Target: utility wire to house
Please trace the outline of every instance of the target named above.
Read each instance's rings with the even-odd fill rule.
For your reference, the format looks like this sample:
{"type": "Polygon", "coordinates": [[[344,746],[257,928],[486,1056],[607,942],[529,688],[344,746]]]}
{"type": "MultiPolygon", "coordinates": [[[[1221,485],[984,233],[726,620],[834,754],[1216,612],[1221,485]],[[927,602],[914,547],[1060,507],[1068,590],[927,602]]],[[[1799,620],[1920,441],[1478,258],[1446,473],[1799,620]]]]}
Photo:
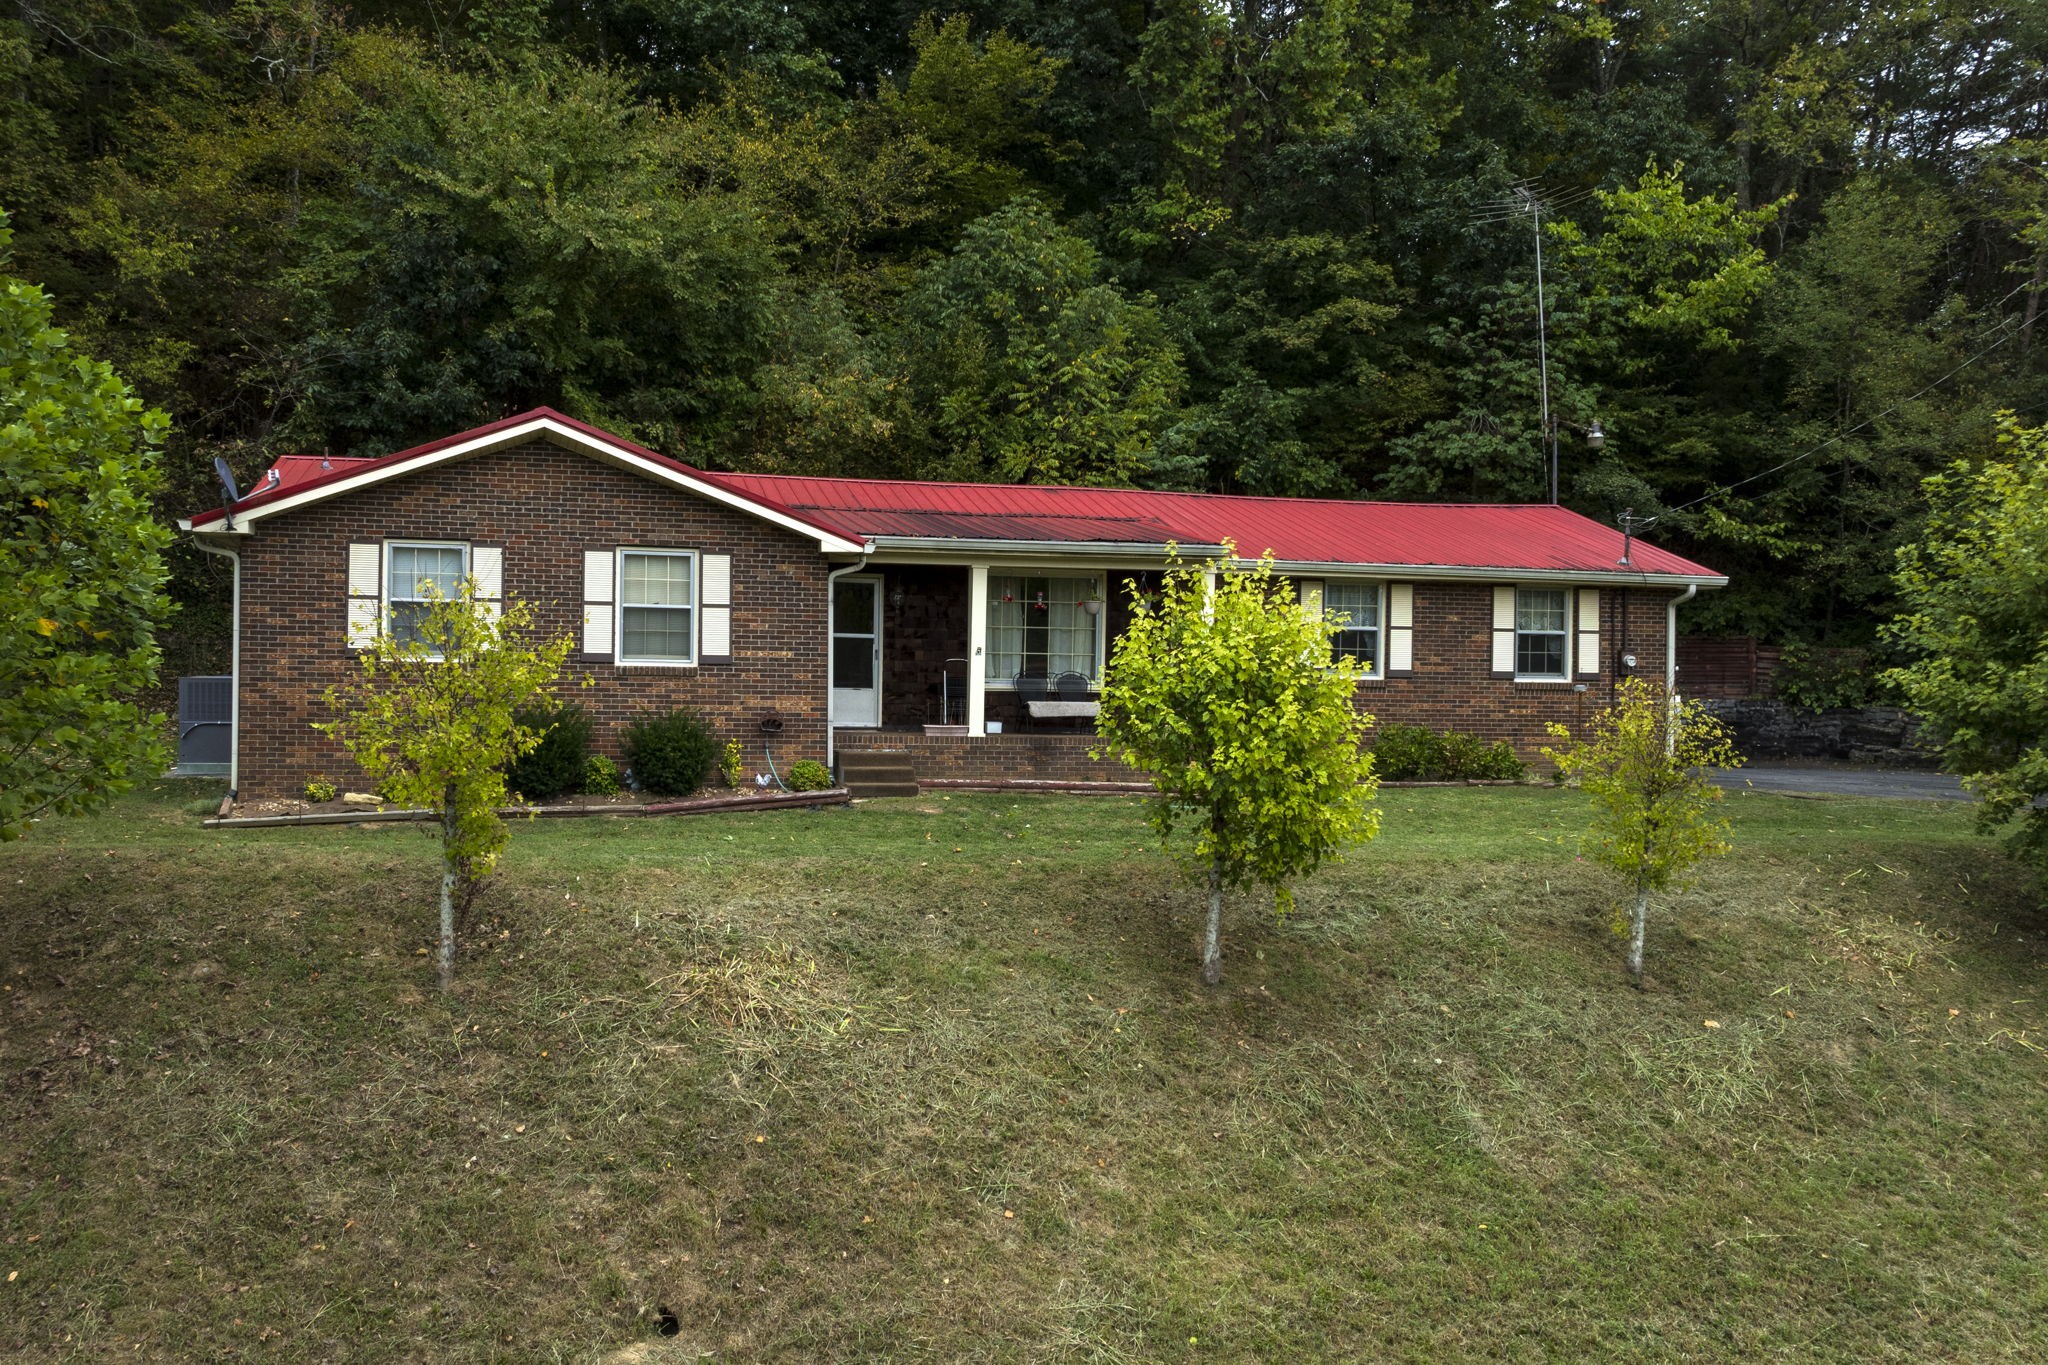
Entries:
{"type": "MultiPolygon", "coordinates": [[[[1685,511],[1790,468],[1803,462],[1890,416],[1948,381],[2018,335],[2014,319],[2008,318],[1978,336],[2005,330],[2005,335],[1971,355],[1936,379],[1885,409],[1834,435],[1813,447],[1758,473],[1716,488],[1692,500],[1666,509],[1667,514],[1685,511]]],[[[2015,289],[1998,302],[2002,303],[2020,290],[2015,289]]]]}

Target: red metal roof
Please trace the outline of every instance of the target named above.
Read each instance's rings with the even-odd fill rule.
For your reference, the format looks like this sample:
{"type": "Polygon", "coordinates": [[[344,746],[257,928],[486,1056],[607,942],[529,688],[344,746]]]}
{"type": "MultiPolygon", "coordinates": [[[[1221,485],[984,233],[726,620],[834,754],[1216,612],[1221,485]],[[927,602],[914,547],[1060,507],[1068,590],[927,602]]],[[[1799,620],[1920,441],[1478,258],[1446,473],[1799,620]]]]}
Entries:
{"type": "MultiPolygon", "coordinates": [[[[265,482],[233,507],[238,515],[321,488],[342,492],[354,480],[500,433],[515,440],[514,428],[547,421],[840,539],[910,538],[1071,545],[1215,545],[1229,539],[1247,556],[1266,552],[1287,563],[1617,574],[1718,579],[1716,571],[1638,540],[1628,570],[1618,566],[1622,540],[1619,531],[1558,506],[1532,504],[1427,504],[1259,497],[1062,486],[1028,486],[706,473],[547,408],[538,409],[375,459],[285,455],[273,466],[279,479],[265,482]]],[[[217,520],[222,508],[190,518],[195,527],[217,520]]]]}
{"type": "Polygon", "coordinates": [[[285,455],[277,457],[262,481],[250,493],[251,500],[258,494],[297,489],[337,469],[346,471],[359,468],[368,463],[367,457],[332,457],[312,455],[285,455]]]}
{"type": "MultiPolygon", "coordinates": [[[[1621,532],[1560,506],[1530,504],[1428,504],[1260,497],[1096,488],[917,482],[728,474],[722,478],[735,489],[829,519],[864,536],[1038,541],[1217,544],[1229,539],[1246,555],[1268,552],[1282,562],[1615,573],[1622,548],[1621,532]]],[[[1713,570],[1637,539],[1629,567],[1646,575],[1719,578],[1713,570]]]]}
{"type": "Polygon", "coordinates": [[[841,528],[777,503],[771,495],[742,492],[730,482],[729,476],[707,473],[546,407],[540,407],[402,451],[375,458],[281,457],[276,466],[281,478],[275,483],[265,482],[230,508],[217,507],[187,519],[194,528],[219,519],[229,511],[239,514],[257,510],[273,502],[327,486],[342,492],[350,481],[432,456],[449,448],[542,422],[551,422],[595,441],[648,461],[680,475],[723,490],[771,511],[814,527],[840,539],[859,539],[841,528]],[[303,469],[304,461],[311,461],[317,468],[303,469]]]}

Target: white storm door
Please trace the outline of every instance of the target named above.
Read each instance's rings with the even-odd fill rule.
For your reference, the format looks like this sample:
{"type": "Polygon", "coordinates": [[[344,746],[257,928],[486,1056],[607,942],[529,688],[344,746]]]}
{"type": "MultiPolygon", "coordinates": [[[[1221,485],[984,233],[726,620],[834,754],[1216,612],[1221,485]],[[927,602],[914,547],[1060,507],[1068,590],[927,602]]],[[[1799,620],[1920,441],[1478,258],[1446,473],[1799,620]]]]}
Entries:
{"type": "Polygon", "coordinates": [[[832,678],[830,708],[832,725],[842,727],[879,727],[881,718],[880,662],[881,646],[881,578],[849,576],[834,582],[831,609],[831,644],[832,678]]]}

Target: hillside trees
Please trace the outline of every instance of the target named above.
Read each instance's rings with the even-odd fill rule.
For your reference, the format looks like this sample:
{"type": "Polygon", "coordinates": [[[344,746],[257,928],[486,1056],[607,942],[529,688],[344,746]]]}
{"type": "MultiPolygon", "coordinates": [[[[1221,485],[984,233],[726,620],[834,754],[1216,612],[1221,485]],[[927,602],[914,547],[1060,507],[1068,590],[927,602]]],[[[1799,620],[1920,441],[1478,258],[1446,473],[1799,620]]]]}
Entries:
{"type": "Polygon", "coordinates": [[[1099,258],[1086,241],[1058,224],[1044,204],[1023,199],[972,225],[951,257],[929,268],[904,303],[904,340],[912,382],[931,416],[934,444],[925,472],[929,475],[1023,483],[1130,484],[1155,466],[1182,381],[1178,356],[1150,299],[1130,297],[1105,277],[1099,258]]]}
{"type": "MultiPolygon", "coordinates": [[[[1734,574],[1694,622],[1864,643],[1888,609],[1890,555],[1924,512],[1919,480],[1989,442],[1991,412],[2048,403],[2035,333],[2047,272],[2045,32],[2022,4],[1713,1],[1687,9],[1353,0],[1147,7],[1009,0],[966,8],[492,0],[447,7],[319,0],[47,0],[0,16],[0,202],[14,212],[19,270],[50,285],[64,326],[178,419],[164,450],[166,512],[208,499],[213,454],[250,476],[280,448],[382,451],[546,401],[709,465],[857,474],[1107,478],[1228,491],[1496,499],[1544,493],[1529,225],[1487,212],[1520,183],[1548,201],[1553,407],[1613,434],[1597,458],[1565,434],[1565,501],[1594,516],[1664,510],[1657,536],[1734,574]],[[991,322],[990,291],[1033,272],[1060,281],[1064,325],[991,322]]],[[[174,592],[195,605],[226,584],[174,553],[174,592]]]]}

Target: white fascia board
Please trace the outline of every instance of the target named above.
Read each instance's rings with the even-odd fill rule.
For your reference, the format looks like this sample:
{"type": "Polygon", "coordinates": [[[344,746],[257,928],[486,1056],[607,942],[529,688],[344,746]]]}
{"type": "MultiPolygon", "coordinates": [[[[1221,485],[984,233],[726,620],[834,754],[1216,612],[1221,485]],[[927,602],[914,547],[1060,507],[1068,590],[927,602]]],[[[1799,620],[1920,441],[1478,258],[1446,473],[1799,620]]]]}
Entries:
{"type": "MultiPolygon", "coordinates": [[[[1086,542],[1061,542],[931,537],[877,536],[873,538],[873,559],[879,563],[955,563],[967,558],[985,562],[1009,561],[1041,564],[1056,561],[1127,563],[1134,560],[1162,564],[1166,563],[1166,543],[1086,542]]],[[[1223,553],[1223,546],[1187,543],[1176,546],[1183,560],[1211,559],[1223,553]]]]}
{"type": "MultiPolygon", "coordinates": [[[[865,546],[653,461],[633,451],[600,440],[548,418],[541,418],[452,445],[423,456],[373,469],[256,507],[233,511],[238,534],[252,522],[439,465],[495,451],[543,436],[600,460],[741,511],[810,539],[825,553],[863,553],[865,546]]],[[[206,533],[228,530],[222,518],[194,526],[187,520],[179,522],[182,529],[206,533]]]]}
{"type": "Polygon", "coordinates": [[[1725,576],[1645,573],[1641,571],[1542,569],[1508,566],[1467,566],[1362,564],[1339,562],[1275,561],[1275,571],[1283,574],[1340,577],[1365,577],[1407,580],[1428,579],[1492,582],[1552,582],[1594,585],[1642,586],[1697,585],[1704,588],[1724,588],[1730,580],[1725,576]]]}
{"type": "MultiPolygon", "coordinates": [[[[985,561],[1034,564],[1071,561],[1077,564],[1127,566],[1134,561],[1162,566],[1166,565],[1166,545],[1111,542],[1053,542],[876,536],[873,545],[873,563],[957,564],[969,558],[985,561]]],[[[1638,571],[1563,570],[1489,566],[1401,565],[1340,562],[1275,561],[1274,571],[1292,576],[1363,577],[1404,580],[1427,579],[1499,582],[1504,580],[1642,586],[1697,584],[1705,588],[1725,587],[1729,580],[1724,576],[1649,574],[1638,571]]],[[[1223,545],[1178,544],[1181,560],[1191,564],[1221,557],[1223,545]]],[[[1239,555],[1238,563],[1255,564],[1256,558],[1239,555]]]]}

